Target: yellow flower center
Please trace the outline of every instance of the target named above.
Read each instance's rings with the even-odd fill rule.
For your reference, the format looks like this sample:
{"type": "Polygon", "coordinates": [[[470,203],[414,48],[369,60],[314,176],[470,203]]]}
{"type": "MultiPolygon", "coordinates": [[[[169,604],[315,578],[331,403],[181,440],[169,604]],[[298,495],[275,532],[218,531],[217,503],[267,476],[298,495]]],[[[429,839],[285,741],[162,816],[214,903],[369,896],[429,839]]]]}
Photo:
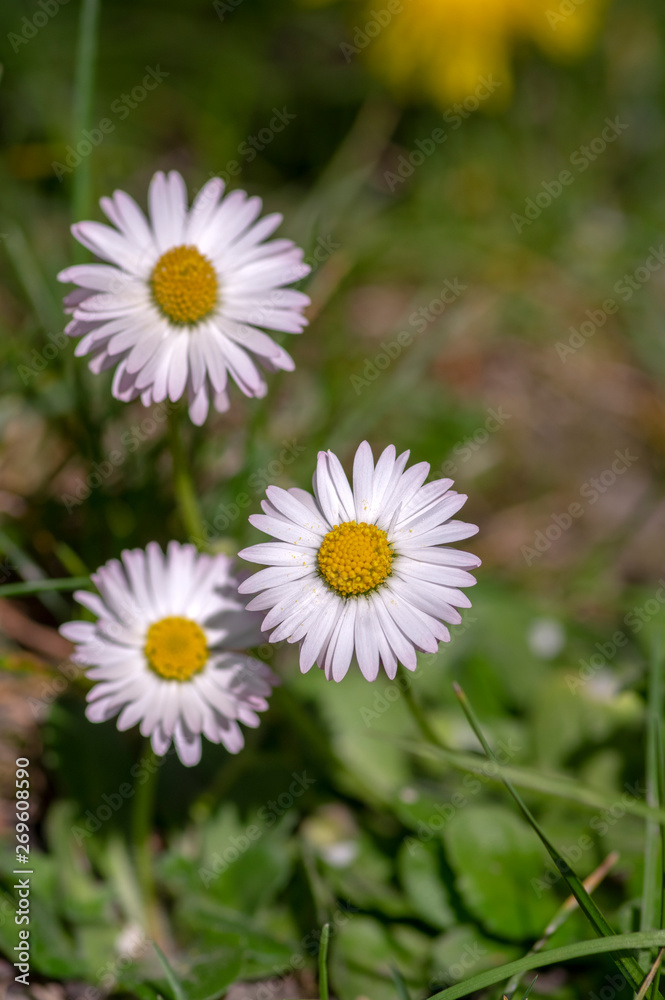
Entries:
{"type": "Polygon", "coordinates": [[[208,651],[206,638],[201,628],[194,622],[185,618],[173,616],[164,618],[151,625],[148,631],[144,651],[151,669],[164,679],[186,681],[203,669],[208,657],[208,651]]]}
{"type": "Polygon", "coordinates": [[[150,280],[154,299],[163,314],[176,324],[187,325],[194,324],[208,315],[216,306],[218,299],[218,279],[212,264],[196,247],[184,245],[172,248],[164,253],[156,263],[150,280]]]}
{"type": "Polygon", "coordinates": [[[334,527],[324,538],[318,553],[318,565],[320,573],[330,586],[341,596],[346,597],[367,593],[382,584],[391,573],[393,554],[385,532],[373,525],[351,521],[334,527]]]}

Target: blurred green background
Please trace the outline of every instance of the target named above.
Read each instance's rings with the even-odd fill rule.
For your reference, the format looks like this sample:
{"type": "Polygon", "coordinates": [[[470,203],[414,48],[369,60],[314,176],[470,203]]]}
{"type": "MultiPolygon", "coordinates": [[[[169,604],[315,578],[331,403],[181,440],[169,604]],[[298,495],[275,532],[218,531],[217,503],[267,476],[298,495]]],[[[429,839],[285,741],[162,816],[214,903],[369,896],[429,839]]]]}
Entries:
{"type": "MultiPolygon", "coordinates": [[[[450,646],[422,661],[412,689],[440,737],[460,749],[477,749],[450,688],[461,681],[493,740],[510,749],[511,760],[544,776],[527,798],[559,847],[570,850],[585,877],[615,848],[621,856],[597,895],[617,930],[639,927],[645,823],[624,806],[644,799],[646,636],[661,629],[665,599],[665,435],[663,317],[665,286],[663,147],[665,10],[654,0],[612,2],[586,55],[554,64],[523,38],[514,46],[512,94],[482,102],[477,112],[398,100],[358,57],[343,54],[368,12],[355,2],[313,7],[260,0],[223,4],[108,0],[103,4],[92,122],[113,124],[90,154],[92,197],[87,217],[100,218],[97,199],[120,186],[142,203],[154,170],[180,169],[192,192],[217,173],[285,215],[281,231],[304,247],[314,272],[301,286],[312,296],[311,323],[301,338],[285,338],[297,371],[270,377],[267,398],[249,401],[234,389],[230,411],[186,432],[210,545],[232,552],[259,537],[247,522],[268,483],[309,487],[318,448],[335,449],[347,467],[360,440],[407,449],[470,496],[462,515],[482,528],[469,546],[484,559],[472,605],[450,646]],[[552,794],[547,775],[573,775],[601,798],[587,807],[552,794]],[[139,97],[149,70],[163,81],[139,97]],[[272,132],[276,108],[289,123],[272,132]]],[[[396,965],[415,998],[526,952],[567,895],[537,842],[494,781],[472,788],[462,772],[413,750],[418,734],[396,686],[349,675],[340,687],[298,672],[295,650],[287,645],[261,651],[286,681],[266,718],[237,759],[207,745],[202,766],[190,774],[170,759],[160,774],[156,847],[171,951],[193,1000],[220,996],[233,981],[278,977],[268,997],[313,996],[317,926],[342,912],[331,946],[332,989],[343,999],[396,997],[390,969],[396,965]],[[314,781],[208,889],[198,871],[241,836],[263,805],[305,771],[314,781]]],[[[111,376],[93,376],[63,340],[62,291],[54,276],[73,259],[71,200],[79,135],[72,131],[78,0],[62,5],[27,39],[38,4],[8,0],[0,8],[2,155],[0,170],[0,497],[2,580],[87,573],[125,547],[185,537],[172,492],[170,459],[159,413],[110,399],[111,376]]],[[[37,978],[110,987],[149,1000],[166,990],[153,957],[126,944],[140,915],[123,885],[125,805],[89,837],[72,834],[121,785],[139,751],[136,736],[84,721],[82,693],[56,672],[68,649],[54,629],[74,614],[68,595],[1,603],[0,782],[11,781],[17,748],[30,752],[39,796],[38,933],[33,958],[37,978]]],[[[543,972],[531,996],[575,999],[602,989],[613,968],[607,960],[543,972]]],[[[2,862],[0,945],[7,956],[13,946],[8,855],[2,862]]],[[[554,937],[555,945],[591,934],[575,914],[554,937]]],[[[266,1000],[255,985],[236,994],[266,1000]]]]}

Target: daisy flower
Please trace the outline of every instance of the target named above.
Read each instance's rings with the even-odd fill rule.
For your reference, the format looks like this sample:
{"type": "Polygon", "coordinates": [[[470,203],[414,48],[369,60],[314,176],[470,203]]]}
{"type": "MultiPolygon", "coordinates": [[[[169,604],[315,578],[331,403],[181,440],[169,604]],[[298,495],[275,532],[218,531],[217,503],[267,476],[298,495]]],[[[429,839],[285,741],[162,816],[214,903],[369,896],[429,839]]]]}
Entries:
{"type": "Polygon", "coordinates": [[[72,266],[59,273],[59,280],[80,286],[65,298],[65,311],[74,317],[65,332],[79,340],[75,355],[92,357],[88,365],[95,374],[114,367],[113,396],[126,402],[140,397],[145,407],[168,398],[174,402],[187,394],[191,419],[198,426],[205,421],[211,401],[219,413],[228,409],[228,375],[247,396],[265,396],[266,386],[255,359],[268,371],[294,369],[290,355],[259,328],[300,334],[307,322],[301,313],[310,300],[302,293],[285,287],[310,273],[302,252],[289,239],[266,241],[283,219],[275,213],[258,221],[262,200],[237,189],[223,197],[224,181],[214,177],[201,189],[188,211],[186,187],[179,172],[155,173],[148,191],[149,222],[133,199],[121,190],[99,203],[114,227],[91,221],[78,222],[71,229],[77,240],[107,263],[72,266]]]}
{"type": "Polygon", "coordinates": [[[411,671],[416,667],[416,650],[432,653],[451,636],[443,622],[460,623],[459,607],[470,607],[470,602],[459,588],[476,584],[469,570],[481,564],[477,557],[446,545],[476,534],[477,526],[450,519],[468,498],[449,489],[453,480],[438,480],[424,485],[431,467],[425,462],[405,470],[410,452],[397,456],[393,445],[385,449],[375,465],[370,445],[364,441],[356,452],[351,487],[337,457],[330,451],[320,453],[313,481],[314,496],[300,489],[268,488],[263,515],[250,516],[251,524],[278,540],[255,545],[239,553],[244,559],[269,566],[240,584],[239,592],[257,594],[246,607],[268,612],[261,628],[271,630],[270,641],[300,642],[300,668],[306,673],[316,661],[328,679],[339,681],[347,674],[353,655],[367,681],[376,680],[381,662],[389,678],[394,679],[399,661],[411,671]]]}
{"type": "Polygon", "coordinates": [[[194,546],[171,541],[165,555],[157,543],[151,542],[145,550],[127,550],[91,575],[100,595],[79,590],[74,597],[98,618],[94,623],[81,620],[63,625],[59,631],[76,645],[72,661],[89,668],[86,675],[96,683],[88,694],[87,718],[98,723],[118,716],[117,727],[121,732],[139,723],[142,735],[150,738],[155,754],[165,755],[173,740],[180,760],[188,767],[198,763],[201,756],[201,735],[237,754],[245,742],[238,721],[253,728],[259,726],[258,712],[266,710],[272,687],[279,681],[263,663],[239,651],[261,641],[257,616],[245,611],[228,556],[199,554],[194,546]]]}

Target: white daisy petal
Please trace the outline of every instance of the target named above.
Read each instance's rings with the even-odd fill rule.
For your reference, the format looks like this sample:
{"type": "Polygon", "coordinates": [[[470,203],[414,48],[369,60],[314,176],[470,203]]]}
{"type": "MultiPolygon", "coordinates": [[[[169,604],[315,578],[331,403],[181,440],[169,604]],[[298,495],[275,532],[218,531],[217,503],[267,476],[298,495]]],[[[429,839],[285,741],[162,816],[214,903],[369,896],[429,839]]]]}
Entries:
{"type": "Polygon", "coordinates": [[[182,721],[178,721],[174,731],[173,737],[178,755],[181,761],[185,766],[190,767],[197,765],[200,762],[202,750],[200,732],[191,732],[186,725],[182,721]]]}
{"type": "Polygon", "coordinates": [[[238,721],[255,728],[259,723],[257,712],[265,712],[272,687],[279,681],[263,663],[237,651],[260,643],[260,615],[245,609],[245,600],[240,597],[232,560],[228,556],[200,554],[193,545],[170,542],[166,555],[154,541],[144,550],[123,551],[121,561],[111,560],[91,576],[100,593],[76,592],[76,599],[95,614],[96,622],[69,622],[62,626],[62,634],[76,644],[71,659],[85,668],[88,678],[94,683],[87,696],[87,718],[92,722],[106,721],[116,716],[119,731],[138,725],[159,756],[167,752],[173,739],[182,764],[191,768],[201,758],[201,733],[237,753],[244,743],[238,721]]]}
{"type": "Polygon", "coordinates": [[[254,545],[239,554],[250,562],[268,565],[241,583],[240,593],[255,594],[247,609],[266,612],[262,626],[273,642],[300,643],[300,667],[304,673],[317,662],[329,680],[341,681],[354,659],[367,681],[376,680],[381,665],[392,680],[400,662],[411,671],[417,667],[417,651],[435,653],[439,643],[451,640],[447,624],[458,624],[461,620],[458,608],[471,606],[462,589],[476,583],[469,570],[481,565],[478,557],[443,546],[476,533],[477,526],[450,520],[467,499],[450,490],[450,479],[424,484],[430,468],[425,462],[406,469],[409,453],[397,454],[393,445],[385,449],[374,466],[371,446],[363,441],[356,452],[351,486],[336,455],[321,451],[313,480],[314,496],[298,489],[285,490],[268,486],[262,514],[250,517],[251,523],[276,541],[254,545]]]}
{"type": "Polygon", "coordinates": [[[158,725],[152,730],[151,739],[152,749],[157,756],[164,756],[170,748],[172,741],[172,736],[164,734],[159,725],[158,725]]]}
{"type": "Polygon", "coordinates": [[[376,680],[379,672],[379,647],[374,633],[372,612],[369,600],[357,600],[357,610],[355,622],[355,651],[359,667],[365,678],[370,682],[376,680]]]}

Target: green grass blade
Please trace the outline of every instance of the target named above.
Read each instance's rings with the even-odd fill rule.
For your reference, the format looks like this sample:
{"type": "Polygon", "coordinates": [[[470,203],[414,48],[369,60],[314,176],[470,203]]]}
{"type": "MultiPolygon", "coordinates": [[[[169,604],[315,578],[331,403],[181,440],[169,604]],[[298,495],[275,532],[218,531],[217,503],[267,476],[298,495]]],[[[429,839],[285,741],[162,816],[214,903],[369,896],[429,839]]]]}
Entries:
{"type": "Polygon", "coordinates": [[[434,994],[429,1000],[458,1000],[475,992],[492,986],[515,975],[541,968],[561,964],[567,961],[615,952],[641,950],[648,948],[662,948],[665,944],[665,930],[627,934],[574,943],[534,956],[529,956],[479,974],[464,982],[434,994]]]}
{"type": "Polygon", "coordinates": [[[399,970],[396,966],[391,966],[391,975],[399,1000],[411,1000],[411,998],[405,981],[399,970]]]}
{"type": "MultiPolygon", "coordinates": [[[[657,719],[656,734],[656,750],[657,772],[659,799],[661,806],[665,806],[665,742],[663,738],[663,730],[662,715],[657,719]]],[[[660,927],[665,929],[665,826],[660,826],[661,851],[661,869],[660,873],[661,883],[661,900],[660,927]]],[[[657,998],[660,994],[661,963],[658,963],[655,970],[653,997],[657,998]]]]}
{"type": "Polygon", "coordinates": [[[535,976],[526,991],[522,999],[523,1000],[527,1000],[537,980],[538,976],[535,976]]]}
{"type": "MultiPolygon", "coordinates": [[[[41,586],[33,592],[37,593],[42,604],[57,618],[61,620],[69,613],[69,605],[58,593],[52,592],[54,588],[42,588],[41,584],[47,583],[47,578],[43,569],[6,532],[0,528],[0,549],[9,559],[13,565],[18,576],[22,577],[26,585],[39,584],[41,586]]],[[[23,586],[23,584],[6,584],[6,588],[13,586],[23,586]]],[[[10,596],[3,588],[3,592],[0,596],[10,596]]]]}
{"type": "MultiPolygon", "coordinates": [[[[576,899],[571,895],[561,905],[546,928],[541,937],[530,949],[529,954],[536,954],[545,948],[550,939],[578,907],[576,899]]],[[[611,869],[619,860],[619,852],[612,852],[597,869],[585,879],[583,885],[587,892],[592,893],[602,881],[611,869]]],[[[506,992],[512,996],[519,985],[521,976],[514,976],[506,987],[506,992]]]]}
{"type": "Polygon", "coordinates": [[[20,583],[16,583],[0,586],[0,598],[34,595],[46,592],[68,591],[91,586],[90,577],[73,577],[61,579],[46,579],[20,583]]]}
{"type": "MultiPolygon", "coordinates": [[[[446,748],[436,745],[421,743],[406,739],[390,738],[391,744],[397,746],[414,755],[442,760],[460,771],[485,774],[489,780],[500,782],[507,777],[517,786],[547,796],[562,798],[590,808],[609,809],[616,803],[616,798],[583,785],[564,776],[551,775],[515,765],[497,764],[497,771],[491,774],[486,772],[486,758],[478,754],[446,748]]],[[[638,801],[625,803],[621,802],[627,813],[641,819],[653,821],[665,827],[665,807],[651,807],[646,803],[638,801]]]]}
{"type": "Polygon", "coordinates": [[[2,219],[2,228],[8,230],[8,237],[4,244],[13,267],[40,324],[46,330],[58,330],[62,325],[62,312],[60,303],[56,301],[31,248],[21,228],[12,221],[2,219]]]}
{"type": "MultiPolygon", "coordinates": [[[[581,909],[597,933],[604,938],[614,936],[614,931],[592,898],[587,892],[582,882],[570,866],[553,846],[511,782],[504,775],[503,783],[549,853],[557,869],[561,873],[578,902],[581,909]]],[[[488,757],[492,760],[497,760],[484,735],[471,706],[459,684],[454,684],[454,689],[469,722],[488,757]]],[[[614,960],[621,972],[635,989],[639,989],[643,977],[639,965],[634,959],[613,955],[614,960]]]]}
{"type": "Polygon", "coordinates": [[[174,1000],[187,1000],[187,996],[173,969],[165,955],[159,946],[153,941],[152,943],[158,959],[163,970],[168,983],[173,993],[174,1000]]]}
{"type": "MultiPolygon", "coordinates": [[[[647,803],[652,807],[656,808],[663,805],[660,795],[659,782],[659,759],[658,748],[662,710],[662,654],[659,640],[654,640],[650,656],[646,748],[646,793],[647,803]]],[[[646,823],[644,855],[644,874],[640,921],[640,930],[647,931],[662,926],[663,888],[662,880],[663,860],[660,856],[661,852],[661,831],[659,825],[650,820],[646,823]]]]}
{"type": "Polygon", "coordinates": [[[320,1000],[329,1000],[328,977],[328,949],[330,933],[330,926],[328,922],[323,925],[320,941],[318,961],[319,973],[319,988],[320,1000]]]}

